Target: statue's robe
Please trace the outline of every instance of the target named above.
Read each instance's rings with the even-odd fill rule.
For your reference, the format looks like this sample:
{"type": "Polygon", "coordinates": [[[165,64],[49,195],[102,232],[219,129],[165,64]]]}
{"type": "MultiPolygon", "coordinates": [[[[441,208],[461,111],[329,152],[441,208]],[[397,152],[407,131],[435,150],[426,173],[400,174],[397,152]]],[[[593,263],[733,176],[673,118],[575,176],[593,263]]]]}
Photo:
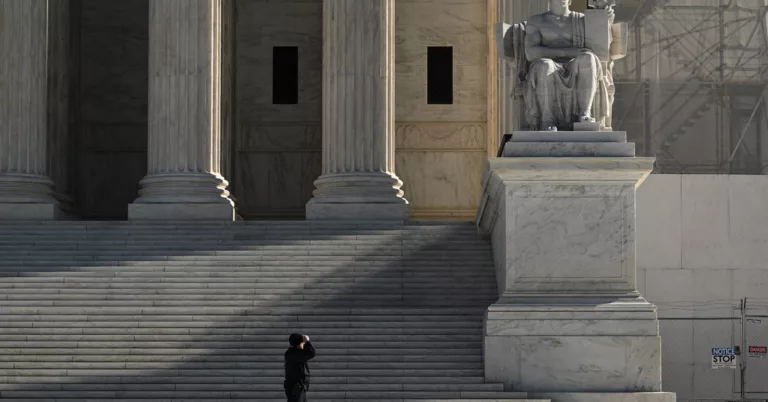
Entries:
{"type": "MultiPolygon", "coordinates": [[[[579,79],[583,73],[593,77],[595,94],[589,108],[591,117],[602,124],[610,114],[611,103],[608,88],[612,84],[610,66],[604,65],[594,53],[587,51],[573,59],[557,60],[543,58],[533,61],[528,67],[525,81],[524,98],[526,106],[526,116],[529,124],[538,124],[542,117],[541,105],[550,105],[549,109],[558,125],[568,125],[576,120],[586,107],[583,103],[588,97],[578,95],[589,88],[579,88],[579,79]]],[[[570,15],[573,32],[573,47],[585,49],[585,17],[583,13],[573,12],[570,15]]],[[[518,42],[515,47],[518,52],[524,48],[524,38],[516,38],[516,42],[522,39],[522,43],[518,42]]]]}

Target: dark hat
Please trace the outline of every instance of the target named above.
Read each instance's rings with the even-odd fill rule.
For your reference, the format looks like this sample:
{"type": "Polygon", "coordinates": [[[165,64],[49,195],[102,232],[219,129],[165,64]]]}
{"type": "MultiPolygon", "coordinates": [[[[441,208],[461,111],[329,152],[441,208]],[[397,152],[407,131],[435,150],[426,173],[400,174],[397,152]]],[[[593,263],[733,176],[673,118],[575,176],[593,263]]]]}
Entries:
{"type": "Polygon", "coordinates": [[[291,346],[296,347],[300,345],[303,341],[304,337],[302,334],[298,333],[292,333],[289,337],[289,342],[291,346]]]}

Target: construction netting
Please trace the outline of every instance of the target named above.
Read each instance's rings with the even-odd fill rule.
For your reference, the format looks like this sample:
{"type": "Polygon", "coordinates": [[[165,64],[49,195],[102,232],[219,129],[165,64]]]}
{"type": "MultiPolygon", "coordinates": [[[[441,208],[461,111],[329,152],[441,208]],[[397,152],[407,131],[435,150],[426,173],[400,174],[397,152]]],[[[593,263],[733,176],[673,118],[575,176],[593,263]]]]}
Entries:
{"type": "Polygon", "coordinates": [[[615,19],[629,23],[630,31],[629,56],[615,63],[616,91],[613,118],[613,129],[627,131],[630,140],[635,142],[638,155],[657,157],[657,172],[665,173],[746,174],[761,174],[768,171],[768,106],[765,99],[768,43],[767,0],[618,0],[615,19]]]}

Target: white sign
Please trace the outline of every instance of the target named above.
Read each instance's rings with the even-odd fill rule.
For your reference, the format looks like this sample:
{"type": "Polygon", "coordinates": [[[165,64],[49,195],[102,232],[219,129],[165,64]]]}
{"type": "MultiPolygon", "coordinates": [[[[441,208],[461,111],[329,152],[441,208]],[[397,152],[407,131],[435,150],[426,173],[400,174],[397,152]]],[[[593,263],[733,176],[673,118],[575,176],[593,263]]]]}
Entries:
{"type": "Polygon", "coordinates": [[[712,348],[712,368],[715,369],[725,368],[736,369],[737,367],[737,357],[736,353],[735,348],[729,347],[731,348],[712,348]]]}
{"type": "Polygon", "coordinates": [[[766,358],[766,356],[768,353],[768,347],[764,346],[749,346],[748,351],[748,356],[751,358],[762,359],[766,358]]]}

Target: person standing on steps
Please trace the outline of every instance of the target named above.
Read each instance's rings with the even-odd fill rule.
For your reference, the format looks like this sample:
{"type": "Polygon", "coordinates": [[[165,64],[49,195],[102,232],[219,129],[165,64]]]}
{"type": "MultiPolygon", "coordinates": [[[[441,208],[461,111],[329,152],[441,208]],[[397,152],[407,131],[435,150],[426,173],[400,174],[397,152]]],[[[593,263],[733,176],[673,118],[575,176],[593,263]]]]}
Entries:
{"type": "Polygon", "coordinates": [[[307,335],[294,333],[289,336],[289,342],[290,346],[286,351],[284,357],[285,376],[284,387],[286,396],[288,402],[307,402],[307,398],[306,394],[309,389],[310,381],[310,373],[308,361],[315,357],[316,352],[307,335]]]}

